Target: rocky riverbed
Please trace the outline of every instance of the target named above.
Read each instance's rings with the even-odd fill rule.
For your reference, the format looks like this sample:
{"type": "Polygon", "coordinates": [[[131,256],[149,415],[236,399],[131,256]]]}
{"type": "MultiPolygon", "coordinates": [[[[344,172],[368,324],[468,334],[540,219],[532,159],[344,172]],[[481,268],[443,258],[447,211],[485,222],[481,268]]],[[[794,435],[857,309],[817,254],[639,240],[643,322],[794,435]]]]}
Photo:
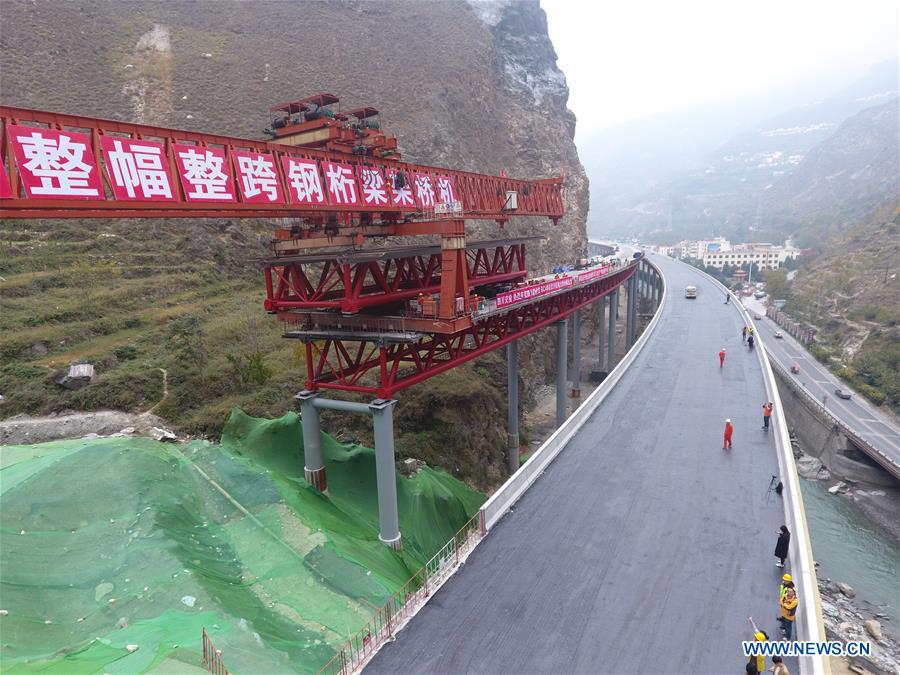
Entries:
{"type": "MultiPolygon", "coordinates": [[[[868,657],[831,658],[833,673],[839,675],[853,673],[900,674],[900,627],[896,619],[896,609],[900,599],[900,586],[895,586],[893,597],[861,599],[853,587],[844,581],[830,578],[827,572],[820,568],[818,582],[826,634],[829,640],[854,641],[870,641],[873,654],[868,657]],[[894,617],[889,610],[892,605],[894,617]]],[[[818,459],[804,453],[794,438],[792,440],[798,472],[802,478],[820,483],[834,498],[847,500],[888,540],[900,543],[900,524],[896,515],[900,512],[900,488],[871,485],[850,476],[837,476],[818,459]]],[[[827,553],[826,544],[813,538],[813,550],[827,553]]],[[[826,571],[830,566],[823,554],[821,561],[826,571]]],[[[813,506],[807,503],[808,518],[813,506]]]]}
{"type": "Polygon", "coordinates": [[[818,582],[826,634],[829,640],[854,641],[870,641],[873,653],[868,657],[831,658],[832,672],[836,675],[847,673],[886,675],[900,673],[900,629],[879,606],[857,598],[855,590],[848,584],[820,576],[818,582]]]}

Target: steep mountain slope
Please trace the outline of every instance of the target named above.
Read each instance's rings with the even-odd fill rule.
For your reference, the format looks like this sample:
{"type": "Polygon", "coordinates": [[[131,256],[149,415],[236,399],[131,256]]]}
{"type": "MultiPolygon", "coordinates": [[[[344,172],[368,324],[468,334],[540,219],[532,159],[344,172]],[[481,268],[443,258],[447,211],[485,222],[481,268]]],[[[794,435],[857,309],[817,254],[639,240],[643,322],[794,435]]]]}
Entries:
{"type": "Polygon", "coordinates": [[[767,219],[784,227],[799,225],[806,234],[807,243],[823,239],[846,223],[856,221],[883,202],[896,198],[900,184],[900,126],[898,122],[900,107],[896,98],[887,103],[864,110],[842,124],[833,135],[812,149],[790,176],[779,182],[767,193],[763,213],[767,219]]]}
{"type": "MultiPolygon", "coordinates": [[[[672,162],[644,162],[631,170],[632,181],[597,203],[599,210],[591,209],[591,231],[644,236],[675,241],[685,237],[703,237],[718,233],[742,240],[778,239],[784,236],[785,222],[770,222],[760,211],[769,202],[768,191],[791,176],[812,148],[830,137],[844,121],[863,110],[886,102],[896,96],[900,62],[879,64],[858,80],[827,95],[809,98],[807,103],[750,122],[744,121],[745,129],[728,139],[720,136],[728,121],[741,119],[726,105],[714,108],[724,118],[708,124],[709,132],[704,135],[691,121],[672,115],[672,124],[665,130],[671,138],[658,147],[677,146],[687,160],[679,167],[672,162]],[[659,165],[673,167],[667,174],[660,175],[659,165]],[[722,139],[710,147],[709,140],[722,139]]],[[[704,123],[710,112],[706,110],[696,118],[704,123]]],[[[658,119],[650,132],[659,126],[658,119]]]]}
{"type": "MultiPolygon", "coordinates": [[[[555,229],[548,223],[511,223],[503,231],[490,222],[474,228],[472,239],[541,233],[548,239],[529,247],[529,268],[543,271],[580,253],[585,241],[588,184],[573,144],[575,118],[566,107],[568,91],[547,33],[546,18],[537,1],[476,3],[450,2],[166,2],[66,4],[12,0],[0,4],[0,100],[7,104],[260,138],[269,105],[321,91],[335,92],[347,108],[373,104],[381,110],[384,127],[397,134],[406,159],[530,178],[566,174],[568,214],[555,229]]],[[[156,411],[194,431],[217,432],[232,404],[256,414],[275,415],[292,405],[290,396],[302,383],[305,366],[262,313],[262,283],[252,259],[264,253],[270,225],[259,222],[155,222],[95,221],[87,223],[0,222],[0,392],[6,397],[0,415],[98,406],[149,407],[164,397],[160,367],[168,370],[168,394],[156,411]],[[88,359],[99,365],[99,382],[72,395],[55,384],[58,369],[74,359],[88,359]],[[249,372],[249,357],[261,352],[265,369],[249,372]]],[[[457,474],[488,483],[500,474],[504,416],[494,377],[483,377],[496,361],[489,358],[412,390],[402,398],[414,402],[445,387],[461,404],[454,413],[469,421],[470,435],[450,438],[427,406],[400,406],[400,451],[453,465],[457,449],[478,459],[455,468],[457,474]]],[[[527,382],[539,382],[552,365],[542,355],[551,349],[532,348],[524,365],[527,382]]]]}
{"type": "Polygon", "coordinates": [[[848,228],[843,234],[828,241],[820,255],[800,269],[790,288],[790,298],[785,311],[817,328],[817,347],[812,350],[818,357],[831,365],[876,403],[889,405],[895,412],[900,412],[900,264],[900,205],[896,199],[848,228]]]}

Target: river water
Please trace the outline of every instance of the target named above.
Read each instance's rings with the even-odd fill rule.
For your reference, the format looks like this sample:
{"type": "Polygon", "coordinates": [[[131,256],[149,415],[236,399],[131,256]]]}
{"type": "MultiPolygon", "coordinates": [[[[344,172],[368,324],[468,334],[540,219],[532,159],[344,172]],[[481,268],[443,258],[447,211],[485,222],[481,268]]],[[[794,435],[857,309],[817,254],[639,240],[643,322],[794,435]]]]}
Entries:
{"type": "Polygon", "coordinates": [[[828,494],[826,485],[816,481],[801,479],[801,486],[815,561],[819,563],[818,576],[847,583],[855,589],[859,598],[881,607],[878,611],[888,614],[895,630],[900,620],[900,544],[875,527],[845,496],[828,494]]]}

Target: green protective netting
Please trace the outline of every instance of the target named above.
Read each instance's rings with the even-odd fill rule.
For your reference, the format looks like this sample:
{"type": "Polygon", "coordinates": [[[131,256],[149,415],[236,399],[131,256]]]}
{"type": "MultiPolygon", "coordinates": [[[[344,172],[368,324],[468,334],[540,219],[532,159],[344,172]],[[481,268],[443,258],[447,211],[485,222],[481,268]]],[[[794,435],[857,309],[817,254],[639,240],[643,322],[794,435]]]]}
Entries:
{"type": "Polygon", "coordinates": [[[201,673],[201,630],[205,626],[230,671],[237,673],[315,672],[333,656],[338,646],[371,619],[376,610],[476,513],[484,497],[440,470],[425,468],[413,477],[396,476],[404,551],[397,553],[379,542],[374,451],[357,445],[344,446],[323,434],[330,495],[320,495],[304,481],[300,422],[293,412],[274,420],[254,419],[235,409],[219,443],[170,444],[139,438],[100,438],[0,448],[0,665],[4,673],[201,673]]]}

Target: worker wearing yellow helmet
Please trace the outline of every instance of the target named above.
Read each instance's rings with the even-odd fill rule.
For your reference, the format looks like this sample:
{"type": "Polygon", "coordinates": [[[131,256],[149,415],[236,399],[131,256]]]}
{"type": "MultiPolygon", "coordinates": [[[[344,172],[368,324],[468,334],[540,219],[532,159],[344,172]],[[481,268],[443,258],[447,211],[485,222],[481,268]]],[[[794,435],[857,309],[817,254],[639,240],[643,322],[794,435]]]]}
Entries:
{"type": "Polygon", "coordinates": [[[785,573],[782,578],[782,582],[780,588],[779,599],[783,598],[785,594],[788,589],[795,589],[791,574],[785,573]]]}
{"type": "MultiPolygon", "coordinates": [[[[750,655],[747,662],[755,662],[756,672],[761,674],[765,672],[765,655],[761,654],[757,654],[756,656],[750,655]]],[[[757,627],[751,615],[748,619],[754,631],[754,637],[757,642],[763,642],[769,640],[768,635],[757,627]]]]}

